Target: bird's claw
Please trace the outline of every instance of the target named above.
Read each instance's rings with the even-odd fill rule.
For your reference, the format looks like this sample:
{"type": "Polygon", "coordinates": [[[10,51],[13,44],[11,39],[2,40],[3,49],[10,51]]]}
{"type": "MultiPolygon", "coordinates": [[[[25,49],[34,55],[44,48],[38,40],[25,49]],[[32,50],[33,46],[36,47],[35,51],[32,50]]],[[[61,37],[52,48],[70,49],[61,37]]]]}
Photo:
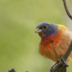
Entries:
{"type": "Polygon", "coordinates": [[[60,64],[65,67],[68,67],[68,65],[62,56],[60,59],[60,64]]]}
{"type": "Polygon", "coordinates": [[[61,56],[60,61],[57,62],[51,67],[50,72],[54,72],[54,68],[57,63],[65,67],[68,67],[68,64],[67,64],[65,59],[62,57],[61,56]]]}

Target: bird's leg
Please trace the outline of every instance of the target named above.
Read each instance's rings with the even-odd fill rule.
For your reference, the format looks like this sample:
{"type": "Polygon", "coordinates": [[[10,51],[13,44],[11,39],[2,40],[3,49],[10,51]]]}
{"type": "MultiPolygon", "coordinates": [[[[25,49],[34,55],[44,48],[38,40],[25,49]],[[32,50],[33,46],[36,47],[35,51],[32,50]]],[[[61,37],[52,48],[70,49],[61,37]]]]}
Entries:
{"type": "Polygon", "coordinates": [[[60,62],[59,62],[62,66],[67,67],[68,67],[68,65],[66,61],[62,56],[60,59],[60,62]]]}
{"type": "Polygon", "coordinates": [[[61,65],[65,67],[69,67],[68,66],[67,62],[62,56],[59,61],[58,61],[51,67],[50,72],[54,72],[54,68],[57,64],[61,65]]]}

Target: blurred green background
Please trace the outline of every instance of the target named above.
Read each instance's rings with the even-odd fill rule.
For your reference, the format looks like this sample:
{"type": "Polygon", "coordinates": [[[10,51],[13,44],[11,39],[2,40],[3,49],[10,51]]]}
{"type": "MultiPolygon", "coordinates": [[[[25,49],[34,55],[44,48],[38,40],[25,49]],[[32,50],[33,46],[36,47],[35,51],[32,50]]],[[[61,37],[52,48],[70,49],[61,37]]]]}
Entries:
{"type": "MultiPolygon", "coordinates": [[[[41,56],[38,51],[38,47],[40,39],[40,37],[36,34],[35,33],[36,26],[41,22],[47,22],[54,23],[59,24],[57,23],[62,24],[60,23],[66,24],[67,27],[67,25],[65,19],[66,19],[66,15],[63,5],[62,0],[0,0],[0,72],[7,72],[9,69],[14,68],[18,71],[22,71],[23,72],[23,71],[36,72],[49,72],[50,67],[54,64],[53,63],[52,61],[41,56]]],[[[71,72],[71,70],[72,62],[69,62],[70,67],[68,69],[69,72],[71,72]]],[[[69,6],[69,1],[68,4],[69,6]]]]}

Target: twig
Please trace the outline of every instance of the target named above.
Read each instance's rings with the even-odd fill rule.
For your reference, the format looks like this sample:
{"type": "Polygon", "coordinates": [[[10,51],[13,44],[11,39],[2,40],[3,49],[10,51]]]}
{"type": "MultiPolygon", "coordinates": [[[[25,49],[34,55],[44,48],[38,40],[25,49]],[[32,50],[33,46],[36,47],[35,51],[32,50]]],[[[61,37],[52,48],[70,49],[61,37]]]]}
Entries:
{"type": "Polygon", "coordinates": [[[14,68],[12,68],[12,69],[7,72],[16,72],[14,68]]]}
{"type": "Polygon", "coordinates": [[[66,11],[67,14],[72,21],[72,16],[69,11],[67,7],[66,0],[63,0],[64,7],[66,11]]]}
{"type": "MultiPolygon", "coordinates": [[[[55,64],[52,68],[53,71],[49,71],[51,72],[66,72],[66,67],[62,66],[61,62],[61,58],[60,61],[60,62],[55,64]],[[61,69],[62,70],[60,70],[60,69],[61,69]],[[64,68],[64,71],[63,70],[64,68]],[[58,70],[59,70],[59,71],[58,71],[58,70]]],[[[72,50],[72,41],[71,44],[70,44],[68,49],[64,56],[63,57],[65,61],[66,61],[68,57],[72,50]]]]}

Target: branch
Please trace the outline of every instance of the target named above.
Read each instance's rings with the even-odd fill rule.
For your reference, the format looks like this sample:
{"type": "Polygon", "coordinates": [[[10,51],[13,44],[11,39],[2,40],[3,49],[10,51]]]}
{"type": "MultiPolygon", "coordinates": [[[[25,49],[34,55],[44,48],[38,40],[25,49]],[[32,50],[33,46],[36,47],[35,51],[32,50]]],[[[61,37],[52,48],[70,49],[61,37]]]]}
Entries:
{"type": "Polygon", "coordinates": [[[64,7],[66,11],[67,14],[72,21],[72,16],[69,11],[66,4],[66,0],[63,0],[64,7]]]}
{"type": "MultiPolygon", "coordinates": [[[[52,71],[49,72],[66,72],[66,67],[63,66],[61,62],[62,62],[60,58],[60,62],[55,63],[52,68],[52,71]]],[[[65,59],[63,60],[66,61],[72,50],[72,41],[71,44],[70,44],[68,49],[64,56],[61,57],[65,59]]]]}
{"type": "MultiPolygon", "coordinates": [[[[60,58],[60,62],[57,62],[57,63],[53,65],[52,70],[54,70],[49,72],[66,72],[66,67],[63,66],[61,62],[62,62],[60,58]]],[[[61,58],[64,58],[64,61],[66,61],[72,50],[72,41],[71,44],[70,44],[68,49],[64,56],[61,58]]],[[[15,69],[12,69],[7,72],[16,72],[15,69]]],[[[26,72],[28,72],[27,70],[26,72]]]]}
{"type": "MultiPolygon", "coordinates": [[[[19,71],[15,71],[15,69],[13,68],[8,71],[9,72],[21,72],[19,71]]],[[[26,71],[24,72],[29,72],[27,71],[26,71]]]]}
{"type": "Polygon", "coordinates": [[[12,68],[12,69],[7,72],[16,72],[15,69],[12,68]]]}

